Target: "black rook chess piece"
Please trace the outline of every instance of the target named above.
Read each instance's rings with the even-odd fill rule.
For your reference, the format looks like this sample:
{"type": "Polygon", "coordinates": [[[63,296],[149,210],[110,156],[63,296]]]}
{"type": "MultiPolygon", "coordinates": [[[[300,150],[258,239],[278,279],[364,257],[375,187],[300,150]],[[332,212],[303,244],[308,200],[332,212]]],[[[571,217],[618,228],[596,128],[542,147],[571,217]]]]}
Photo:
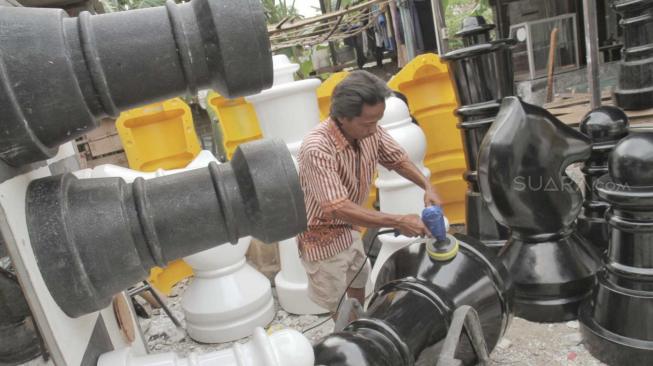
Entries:
{"type": "Polygon", "coordinates": [[[639,110],[653,108],[653,1],[647,0],[613,0],[613,7],[622,17],[620,25],[623,29],[624,47],[622,51],[622,60],[620,65],[618,85],[615,91],[614,96],[617,105],[627,110],[639,110]]]}
{"type": "Polygon", "coordinates": [[[589,137],[565,125],[545,110],[522,102],[517,97],[508,97],[503,100],[499,114],[482,143],[479,155],[479,180],[482,196],[496,220],[511,229],[511,234],[500,254],[512,276],[515,286],[515,314],[528,320],[542,322],[554,322],[576,319],[579,303],[591,293],[599,260],[594,250],[586,240],[575,231],[574,224],[582,205],[582,195],[579,188],[565,173],[565,168],[572,163],[585,160],[590,157],[591,147],[589,137]]]}
{"type": "Polygon", "coordinates": [[[611,204],[606,214],[606,219],[610,226],[610,241],[604,264],[597,274],[597,285],[592,296],[582,304],[579,317],[585,345],[593,355],[602,361],[611,365],[651,365],[653,358],[653,132],[632,133],[617,144],[609,159],[609,172],[598,180],[596,186],[599,196],[611,204]]]}
{"type": "Polygon", "coordinates": [[[487,23],[482,16],[464,18],[461,30],[455,35],[461,38],[465,47],[447,53],[442,59],[449,63],[449,68],[461,106],[455,111],[461,122],[457,125],[461,129],[467,168],[464,176],[469,188],[466,194],[466,229],[468,235],[480,240],[498,251],[508,237],[508,230],[497,223],[488,210],[479,193],[477,174],[477,161],[479,148],[484,137],[498,113],[501,99],[514,94],[512,59],[510,46],[515,42],[511,39],[491,40],[490,31],[496,26],[487,23]]]}
{"type": "Polygon", "coordinates": [[[608,172],[608,157],[615,145],[628,134],[628,117],[621,109],[611,106],[601,106],[589,112],[580,123],[580,131],[589,136],[592,141],[592,152],[590,157],[584,164],[582,171],[585,177],[585,198],[582,210],[577,222],[578,230],[599,252],[603,252],[608,247],[608,234],[607,225],[604,216],[609,204],[599,198],[595,186],[597,179],[608,172]]]}

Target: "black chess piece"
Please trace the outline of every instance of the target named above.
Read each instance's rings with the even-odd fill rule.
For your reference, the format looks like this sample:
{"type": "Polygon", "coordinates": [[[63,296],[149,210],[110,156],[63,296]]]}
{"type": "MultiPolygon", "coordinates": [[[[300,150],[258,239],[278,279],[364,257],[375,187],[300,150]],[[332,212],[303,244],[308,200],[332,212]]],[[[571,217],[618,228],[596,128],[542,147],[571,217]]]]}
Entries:
{"type": "Polygon", "coordinates": [[[599,259],[591,245],[575,231],[574,224],[582,205],[582,195],[578,186],[565,174],[565,168],[572,163],[585,160],[590,157],[591,147],[589,137],[565,125],[544,109],[522,102],[517,97],[508,97],[503,100],[499,114],[482,143],[479,155],[479,180],[482,196],[496,220],[511,229],[511,235],[499,254],[512,275],[515,286],[515,314],[528,320],[542,322],[555,322],[575,319],[581,301],[590,294],[595,281],[595,273],[599,266],[599,259]]]}
{"type": "Polygon", "coordinates": [[[604,216],[609,204],[599,198],[596,190],[594,189],[597,179],[608,172],[608,157],[615,145],[628,134],[628,117],[621,109],[611,106],[601,106],[589,112],[580,123],[580,131],[589,136],[592,141],[592,152],[590,157],[584,164],[582,171],[585,177],[585,197],[582,210],[577,220],[578,232],[584,236],[599,252],[603,252],[608,246],[608,229],[604,216]]]}
{"type": "Polygon", "coordinates": [[[600,197],[610,203],[606,218],[610,227],[610,242],[603,266],[597,273],[597,285],[592,296],[582,304],[579,317],[584,343],[592,355],[604,362],[616,366],[626,365],[630,366],[651,365],[653,358],[653,132],[632,133],[617,144],[609,159],[609,172],[597,181],[596,188],[600,197]]]}
{"type": "Polygon", "coordinates": [[[622,17],[619,25],[623,28],[624,38],[624,47],[622,51],[623,58],[620,64],[618,87],[613,95],[618,106],[628,110],[641,110],[653,107],[653,2],[649,0],[613,0],[613,7],[622,17]]]}
{"type": "MultiPolygon", "coordinates": [[[[442,258],[440,253],[432,251],[432,241],[423,241],[406,246],[391,255],[380,270],[377,284],[382,283],[370,300],[367,312],[349,324],[341,331],[330,334],[314,345],[316,365],[333,366],[407,366],[431,364],[441,356],[451,324],[455,322],[455,311],[468,305],[477,311],[480,322],[480,332],[489,352],[493,349],[506,331],[512,317],[512,282],[505,266],[484,243],[465,235],[448,235],[447,240],[454,244],[453,258],[442,258]]],[[[455,353],[460,365],[476,365],[479,351],[466,335],[461,338],[455,353]]]]}
{"type": "Polygon", "coordinates": [[[484,137],[498,113],[501,99],[514,94],[512,59],[510,46],[515,42],[511,39],[491,40],[490,31],[496,26],[487,24],[483,16],[465,17],[461,30],[455,35],[461,38],[465,47],[447,53],[442,59],[448,62],[451,77],[454,81],[455,89],[461,106],[455,111],[461,121],[457,126],[462,130],[463,144],[467,166],[464,176],[469,188],[466,194],[466,233],[498,251],[508,237],[508,230],[497,223],[488,210],[480,195],[477,176],[477,160],[479,148],[484,137]]]}

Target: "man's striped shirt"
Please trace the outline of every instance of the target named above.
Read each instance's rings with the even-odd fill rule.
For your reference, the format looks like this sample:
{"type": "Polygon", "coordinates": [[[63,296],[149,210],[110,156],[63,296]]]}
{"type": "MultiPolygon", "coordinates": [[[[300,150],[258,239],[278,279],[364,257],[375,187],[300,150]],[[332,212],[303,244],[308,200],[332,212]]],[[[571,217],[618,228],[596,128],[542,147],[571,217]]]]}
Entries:
{"type": "Polygon", "coordinates": [[[376,134],[357,141],[357,148],[349,143],[333,120],[329,119],[315,128],[304,138],[298,156],[300,182],[304,193],[309,228],[298,236],[299,248],[303,258],[310,261],[322,260],[335,255],[349,247],[353,241],[351,234],[352,225],[344,221],[333,217],[332,212],[348,200],[361,206],[368,195],[377,164],[381,164],[387,169],[392,170],[409,161],[406,152],[382,127],[378,126],[376,134]]]}

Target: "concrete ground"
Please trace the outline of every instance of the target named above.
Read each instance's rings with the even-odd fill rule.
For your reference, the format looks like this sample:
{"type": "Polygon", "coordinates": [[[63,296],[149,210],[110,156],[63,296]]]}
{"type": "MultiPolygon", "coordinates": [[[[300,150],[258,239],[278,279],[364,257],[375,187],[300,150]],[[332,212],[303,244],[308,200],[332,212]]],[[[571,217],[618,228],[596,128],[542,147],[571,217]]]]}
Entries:
{"type": "MultiPolygon", "coordinates": [[[[546,324],[533,323],[519,318],[514,318],[506,334],[492,353],[491,357],[493,366],[504,365],[533,366],[555,366],[559,365],[572,366],[600,366],[604,364],[593,358],[583,346],[577,322],[546,324]]],[[[229,347],[234,343],[211,345],[198,343],[189,338],[183,329],[177,329],[161,309],[154,309],[151,319],[140,319],[143,334],[151,352],[160,352],[173,351],[183,356],[191,352],[205,353],[229,347]]],[[[289,314],[279,308],[277,303],[277,314],[268,328],[273,330],[288,327],[302,331],[326,319],[326,317],[309,315],[299,316],[289,314]]],[[[191,279],[179,283],[168,300],[168,304],[172,311],[183,321],[183,313],[180,307],[181,297],[191,279]]],[[[333,322],[330,320],[305,334],[312,342],[317,342],[332,331],[333,322]]],[[[246,342],[246,338],[237,342],[246,342]]]]}

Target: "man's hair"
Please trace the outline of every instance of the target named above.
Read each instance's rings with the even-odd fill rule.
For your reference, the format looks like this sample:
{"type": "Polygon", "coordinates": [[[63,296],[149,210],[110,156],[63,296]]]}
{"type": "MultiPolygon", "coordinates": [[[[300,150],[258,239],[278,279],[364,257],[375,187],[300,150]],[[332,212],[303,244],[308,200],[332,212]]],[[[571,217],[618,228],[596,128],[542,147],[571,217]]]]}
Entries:
{"type": "Polygon", "coordinates": [[[330,116],[334,119],[347,118],[349,119],[360,116],[364,104],[371,105],[375,105],[382,102],[391,95],[391,90],[386,86],[385,82],[376,76],[366,71],[360,70],[352,72],[342,81],[336,86],[331,98],[330,116]]]}

